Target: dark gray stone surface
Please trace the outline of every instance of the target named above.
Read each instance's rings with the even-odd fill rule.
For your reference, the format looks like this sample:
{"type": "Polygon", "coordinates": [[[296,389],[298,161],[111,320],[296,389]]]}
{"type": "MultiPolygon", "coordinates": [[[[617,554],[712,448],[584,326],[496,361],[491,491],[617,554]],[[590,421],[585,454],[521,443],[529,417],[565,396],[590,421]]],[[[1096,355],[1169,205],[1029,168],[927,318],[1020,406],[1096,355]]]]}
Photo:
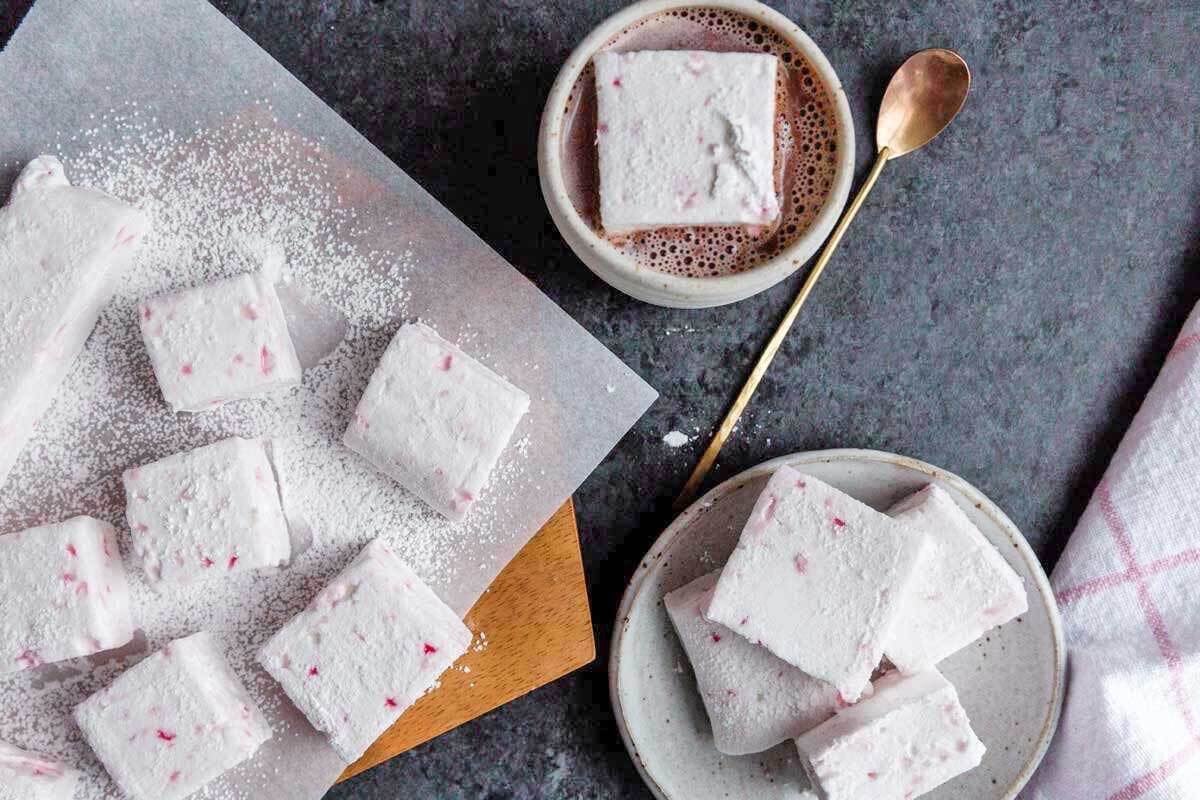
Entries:
{"type": "MultiPolygon", "coordinates": [[[[976,87],[955,126],[926,150],[890,165],[762,387],[713,479],[718,480],[765,459],[799,450],[849,445],[908,453],[964,475],[1004,507],[1051,565],[1200,290],[1200,9],[1194,0],[1147,2],[802,2],[772,2],[811,34],[837,69],[850,96],[858,133],[860,173],[870,164],[874,112],[891,71],[912,51],[929,46],[954,46],[973,67],[976,87]]],[[[675,451],[660,442],[669,430],[708,431],[718,422],[753,357],[796,290],[798,277],[737,306],[704,311],[667,311],[626,299],[590,275],[559,238],[540,199],[535,162],[537,117],[558,67],[574,44],[621,3],[610,0],[475,0],[388,2],[293,0],[216,0],[229,17],[662,392],[662,399],[580,490],[576,497],[602,660],[618,600],[635,563],[667,521],[669,504],[703,445],[701,440],[675,451]]],[[[329,798],[648,798],[616,735],[602,661],[333,790],[329,798]]],[[[16,0],[0,14],[0,43],[30,3],[16,0]]]]}

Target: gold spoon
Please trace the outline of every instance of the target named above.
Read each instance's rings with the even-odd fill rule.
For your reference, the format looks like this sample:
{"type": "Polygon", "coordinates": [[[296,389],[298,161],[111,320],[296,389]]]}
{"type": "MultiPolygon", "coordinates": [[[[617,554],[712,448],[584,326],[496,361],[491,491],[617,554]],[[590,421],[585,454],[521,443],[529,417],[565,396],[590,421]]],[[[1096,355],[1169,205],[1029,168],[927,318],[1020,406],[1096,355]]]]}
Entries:
{"type": "Polygon", "coordinates": [[[970,71],[961,56],[948,49],[927,49],[913,55],[901,65],[889,83],[881,104],[876,130],[877,158],[864,183],[834,230],[789,310],[762,352],[742,389],[689,478],[675,504],[677,511],[687,506],[696,494],[826,266],[888,161],[922,147],[935,137],[953,120],[964,104],[970,85],[970,71]]]}

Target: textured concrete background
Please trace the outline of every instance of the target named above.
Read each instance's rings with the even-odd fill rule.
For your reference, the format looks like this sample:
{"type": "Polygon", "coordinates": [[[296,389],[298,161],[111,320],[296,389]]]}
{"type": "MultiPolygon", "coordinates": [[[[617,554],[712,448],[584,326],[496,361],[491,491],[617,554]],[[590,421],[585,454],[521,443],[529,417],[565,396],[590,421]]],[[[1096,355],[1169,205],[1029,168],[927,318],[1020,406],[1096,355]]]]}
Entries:
{"type": "MultiPolygon", "coordinates": [[[[801,25],[824,50],[846,86],[858,129],[860,174],[869,166],[874,112],[891,71],[912,51],[929,46],[956,47],[974,69],[975,89],[954,127],[926,150],[891,164],[813,298],[725,453],[715,480],[789,451],[842,446],[877,448],[916,456],[960,473],[1003,506],[1051,566],[1190,307],[1200,299],[1200,11],[1195,0],[1167,2],[860,2],[771,2],[801,25]]],[[[798,278],[734,307],[696,312],[667,311],[630,301],[594,278],[560,240],[542,204],[536,174],[536,126],[545,95],[565,55],[595,24],[623,4],[612,0],[477,0],[386,2],[295,0],[216,0],[218,7],[659,390],[663,397],[578,493],[578,509],[603,660],[617,602],[633,566],[668,519],[667,508],[702,446],[701,440],[674,451],[660,441],[669,430],[707,431],[717,423],[756,353],[797,288],[798,278]]],[[[648,798],[611,722],[603,661],[333,790],[329,798],[648,798]]],[[[1,43],[30,2],[15,0],[0,15],[1,43]]]]}

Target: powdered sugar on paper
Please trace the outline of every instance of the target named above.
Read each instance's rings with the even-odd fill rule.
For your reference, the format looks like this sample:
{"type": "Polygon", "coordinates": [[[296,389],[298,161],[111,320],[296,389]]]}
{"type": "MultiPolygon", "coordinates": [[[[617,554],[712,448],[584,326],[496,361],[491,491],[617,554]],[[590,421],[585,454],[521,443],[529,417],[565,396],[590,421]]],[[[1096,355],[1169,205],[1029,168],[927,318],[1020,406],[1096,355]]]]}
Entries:
{"type": "MultiPolygon", "coordinates": [[[[280,755],[319,746],[253,659],[260,644],[298,609],[371,538],[380,534],[438,592],[456,583],[459,574],[494,569],[488,557],[496,500],[533,480],[525,475],[529,419],[524,422],[468,522],[454,527],[341,445],[342,434],[376,361],[408,309],[407,276],[420,266],[409,251],[375,251],[355,244],[387,220],[362,221],[340,194],[347,189],[347,174],[328,153],[280,127],[266,106],[223,127],[183,137],[158,127],[154,117],[134,108],[99,123],[96,130],[59,143],[72,182],[100,188],[148,211],[156,225],[8,483],[0,489],[0,531],[12,531],[83,512],[117,524],[135,598],[135,614],[150,649],[200,629],[212,631],[227,650],[233,667],[271,719],[276,737],[236,778],[199,795],[211,797],[255,796],[254,786],[274,785],[280,755]],[[308,546],[283,572],[243,574],[154,593],[131,556],[119,473],[126,468],[233,435],[269,438],[293,534],[308,546]],[[323,329],[308,344],[303,386],[265,399],[236,402],[199,415],[174,415],[162,401],[137,328],[136,303],[147,296],[265,267],[279,276],[284,303],[307,328],[323,329]],[[104,145],[90,143],[99,131],[104,145]]],[[[73,706],[141,656],[139,647],[126,659],[54,665],[0,680],[0,738],[64,757],[86,773],[79,800],[117,796],[68,717],[73,706]]]]}

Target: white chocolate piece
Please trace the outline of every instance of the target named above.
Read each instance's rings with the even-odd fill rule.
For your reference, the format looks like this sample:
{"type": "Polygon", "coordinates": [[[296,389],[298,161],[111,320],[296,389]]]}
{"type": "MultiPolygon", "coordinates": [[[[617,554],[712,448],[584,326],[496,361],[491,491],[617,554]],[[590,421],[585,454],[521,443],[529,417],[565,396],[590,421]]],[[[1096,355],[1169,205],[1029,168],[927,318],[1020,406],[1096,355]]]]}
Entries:
{"type": "Polygon", "coordinates": [[[114,529],[107,523],[84,515],[61,522],[0,536],[0,610],[0,675],[117,648],[131,641],[134,631],[128,588],[114,529]]]}
{"type": "Polygon", "coordinates": [[[262,273],[246,274],[146,300],[139,306],[140,329],[164,398],[174,411],[201,412],[234,400],[249,398],[300,384],[301,368],[275,288],[262,273]]]}
{"type": "Polygon", "coordinates": [[[43,155],[28,164],[17,179],[9,202],[0,209],[0,486],[4,483],[38,421],[46,411],[96,323],[133,251],[150,228],[148,219],[138,210],[99,191],[69,185],[59,159],[43,155]]]}
{"type": "Polygon", "coordinates": [[[666,595],[663,602],[693,669],[699,691],[709,718],[717,751],[731,755],[743,755],[761,752],[811,729],[830,717],[839,706],[837,690],[827,683],[811,677],[766,650],[703,616],[719,573],[714,571],[666,595]]]}
{"type": "Polygon", "coordinates": [[[781,211],[775,191],[775,119],[777,58],[766,54],[693,51],[650,51],[619,53],[605,50],[594,57],[597,94],[597,136],[601,222],[606,233],[617,234],[660,227],[722,225],[769,225],[781,211]]]}
{"type": "Polygon", "coordinates": [[[835,686],[847,702],[855,702],[867,687],[894,625],[900,602],[923,552],[925,536],[816,479],[785,466],[776,471],[761,494],[717,585],[706,616],[763,646],[787,662],[835,686]]]}
{"type": "Polygon", "coordinates": [[[23,750],[0,741],[0,800],[72,800],[75,788],[80,776],[77,771],[48,756],[23,750]]]}
{"type": "Polygon", "coordinates": [[[893,672],[876,681],[874,696],[839,712],[835,717],[798,738],[796,743],[805,767],[822,800],[911,800],[979,765],[986,749],[974,733],[953,686],[935,670],[908,676],[893,672]]]}
{"type": "Polygon", "coordinates": [[[126,509],[135,554],[141,558],[147,579],[152,585],[189,582],[198,579],[225,576],[233,572],[279,566],[289,560],[291,553],[290,539],[272,466],[261,442],[234,437],[125,471],[123,478],[127,502],[126,509]]]}
{"type": "Polygon", "coordinates": [[[1027,610],[1028,604],[1022,580],[945,491],[932,484],[900,502],[887,512],[890,516],[925,532],[930,545],[928,553],[919,566],[916,578],[902,597],[897,624],[885,646],[885,656],[903,672],[914,673],[929,669],[943,659],[980,638],[985,632],[1009,621],[1027,610]]]}
{"type": "Polygon", "coordinates": [[[222,652],[207,633],[201,632],[172,642],[119,676],[112,684],[76,706],[74,717],[89,745],[122,791],[133,800],[181,800],[255,754],[261,744],[273,736],[270,727],[228,665],[222,652]]]}
{"type": "Polygon", "coordinates": [[[345,444],[453,522],[462,519],[480,495],[491,472],[529,405],[529,396],[421,323],[402,326],[385,352],[362,397],[344,439],[345,444]]]}
{"type": "Polygon", "coordinates": [[[411,705],[424,694],[469,646],[473,636],[454,612],[379,539],[373,540],[312,602],[269,640],[258,659],[314,727],[327,735],[331,745],[348,763],[358,758],[411,705]]]}

